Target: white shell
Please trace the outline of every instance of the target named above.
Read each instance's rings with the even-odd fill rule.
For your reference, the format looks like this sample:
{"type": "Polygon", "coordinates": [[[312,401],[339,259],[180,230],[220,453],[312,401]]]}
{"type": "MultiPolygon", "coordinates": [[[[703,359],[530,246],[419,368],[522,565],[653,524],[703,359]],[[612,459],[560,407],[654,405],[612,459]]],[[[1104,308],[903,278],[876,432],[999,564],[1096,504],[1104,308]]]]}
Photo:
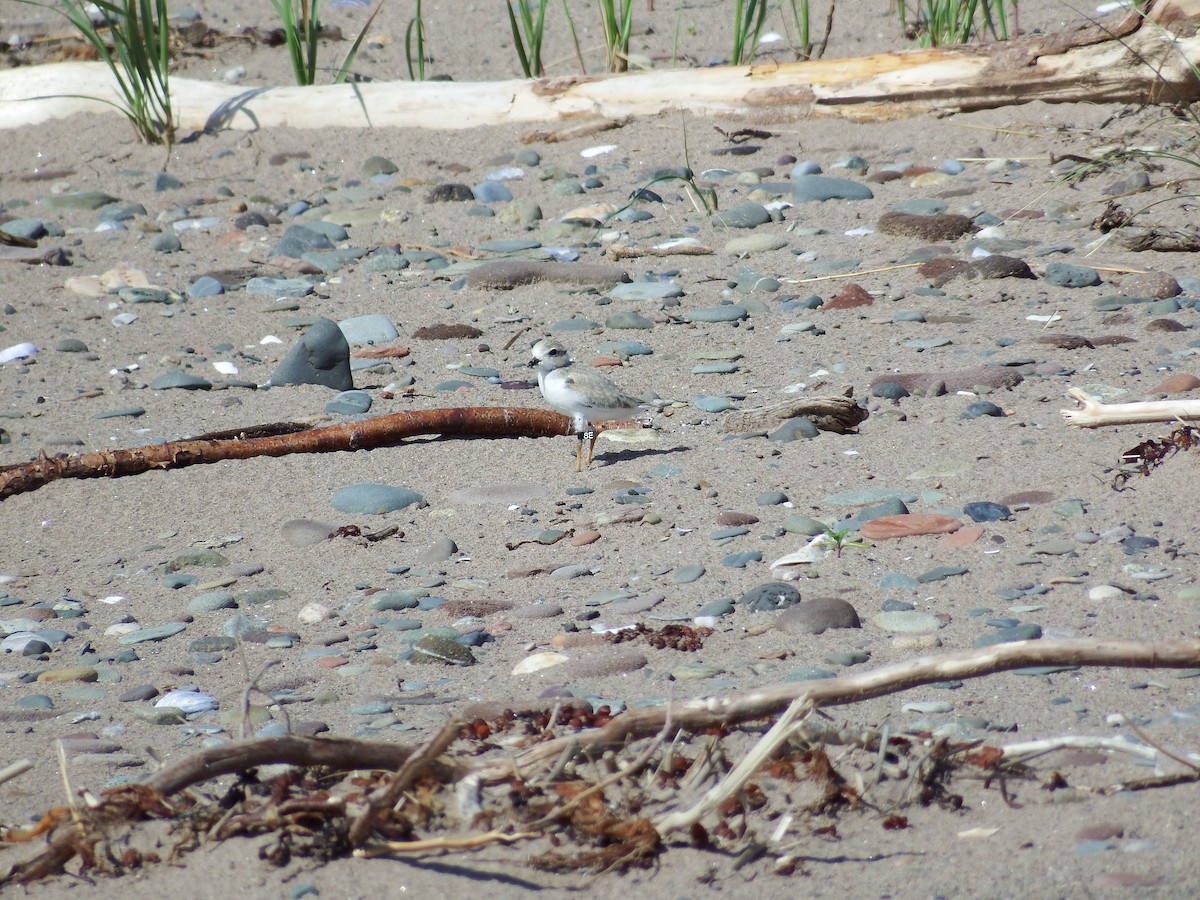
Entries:
{"type": "Polygon", "coordinates": [[[550,651],[533,654],[525,658],[513,668],[512,675],[518,675],[529,674],[567,662],[569,658],[564,654],[550,651]]]}
{"type": "Polygon", "coordinates": [[[0,365],[14,361],[28,358],[36,355],[38,351],[35,345],[28,342],[24,342],[0,350],[0,365]]]}
{"type": "Polygon", "coordinates": [[[197,691],[179,690],[171,690],[154,703],[155,708],[167,707],[178,708],[186,714],[195,713],[217,709],[218,705],[216,698],[211,695],[197,691]]]}
{"type": "Polygon", "coordinates": [[[812,538],[804,547],[799,550],[781,557],[770,564],[770,569],[781,568],[809,564],[821,561],[833,554],[835,549],[826,534],[822,533],[812,538]]]}

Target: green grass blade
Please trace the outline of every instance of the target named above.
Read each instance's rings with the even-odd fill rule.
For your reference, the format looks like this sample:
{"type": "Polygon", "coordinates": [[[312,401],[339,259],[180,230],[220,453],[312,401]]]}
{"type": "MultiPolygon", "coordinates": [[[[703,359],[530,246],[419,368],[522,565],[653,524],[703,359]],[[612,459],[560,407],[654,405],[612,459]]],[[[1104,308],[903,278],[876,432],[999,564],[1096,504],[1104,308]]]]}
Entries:
{"type": "MultiPolygon", "coordinates": [[[[507,2],[506,7],[508,14],[511,31],[522,70],[526,78],[533,77],[528,55],[525,49],[520,29],[511,2],[507,2]]],[[[525,7],[522,5],[523,13],[525,7]]]]}
{"type": "Polygon", "coordinates": [[[369,17],[345,56],[334,78],[334,84],[344,83],[350,73],[361,46],[376,17],[382,8],[383,0],[381,0],[369,17]]]}

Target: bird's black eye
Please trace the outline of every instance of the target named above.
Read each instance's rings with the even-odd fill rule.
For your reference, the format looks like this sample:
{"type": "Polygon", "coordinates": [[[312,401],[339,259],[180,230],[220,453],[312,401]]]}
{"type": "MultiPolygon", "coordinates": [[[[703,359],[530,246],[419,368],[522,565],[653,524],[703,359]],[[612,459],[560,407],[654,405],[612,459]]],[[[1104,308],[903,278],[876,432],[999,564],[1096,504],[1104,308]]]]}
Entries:
{"type": "Polygon", "coordinates": [[[562,351],[557,348],[553,348],[549,351],[549,355],[553,357],[556,356],[561,355],[562,351]]]}

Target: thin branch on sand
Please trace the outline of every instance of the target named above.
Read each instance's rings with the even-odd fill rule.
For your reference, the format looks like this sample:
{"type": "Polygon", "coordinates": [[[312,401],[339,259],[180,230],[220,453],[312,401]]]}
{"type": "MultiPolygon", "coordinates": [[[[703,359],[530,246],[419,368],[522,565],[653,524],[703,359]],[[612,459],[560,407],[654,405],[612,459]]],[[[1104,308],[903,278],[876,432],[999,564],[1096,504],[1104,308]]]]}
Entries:
{"type": "Polygon", "coordinates": [[[278,457],[296,453],[322,453],[391,447],[406,438],[422,435],[485,437],[551,437],[573,433],[570,418],[552,411],[517,408],[476,408],[466,407],[403,412],[314,429],[289,422],[198,436],[192,439],[136,447],[70,455],[42,456],[29,462],[0,468],[0,499],[37,489],[53,481],[65,478],[113,478],[142,473],[152,469],[169,469],[261,456],[278,457]]]}

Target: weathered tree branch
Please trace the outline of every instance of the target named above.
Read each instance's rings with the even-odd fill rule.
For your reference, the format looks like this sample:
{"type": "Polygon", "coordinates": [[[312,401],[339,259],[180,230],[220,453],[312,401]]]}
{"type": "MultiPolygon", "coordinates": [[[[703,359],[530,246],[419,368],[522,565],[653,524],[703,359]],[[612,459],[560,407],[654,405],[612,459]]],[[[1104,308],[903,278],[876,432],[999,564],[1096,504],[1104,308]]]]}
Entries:
{"type": "Polygon", "coordinates": [[[1181,421],[1200,419],[1200,399],[1188,399],[1133,402],[1117,404],[1105,404],[1093,398],[1081,389],[1071,388],[1067,393],[1081,404],[1081,409],[1064,409],[1060,411],[1068,424],[1080,427],[1093,428],[1111,425],[1181,421]]]}
{"type": "Polygon", "coordinates": [[[556,412],[519,408],[465,408],[437,409],[396,413],[358,421],[311,429],[288,424],[262,426],[160,444],[71,455],[42,456],[27,463],[0,468],[0,499],[35,490],[59,478],[113,478],[142,473],[151,469],[172,469],[233,459],[246,459],[261,456],[277,457],[297,453],[320,453],[380,448],[393,445],[406,438],[421,435],[444,435],[486,437],[552,437],[572,433],[571,419],[556,412]]]}

